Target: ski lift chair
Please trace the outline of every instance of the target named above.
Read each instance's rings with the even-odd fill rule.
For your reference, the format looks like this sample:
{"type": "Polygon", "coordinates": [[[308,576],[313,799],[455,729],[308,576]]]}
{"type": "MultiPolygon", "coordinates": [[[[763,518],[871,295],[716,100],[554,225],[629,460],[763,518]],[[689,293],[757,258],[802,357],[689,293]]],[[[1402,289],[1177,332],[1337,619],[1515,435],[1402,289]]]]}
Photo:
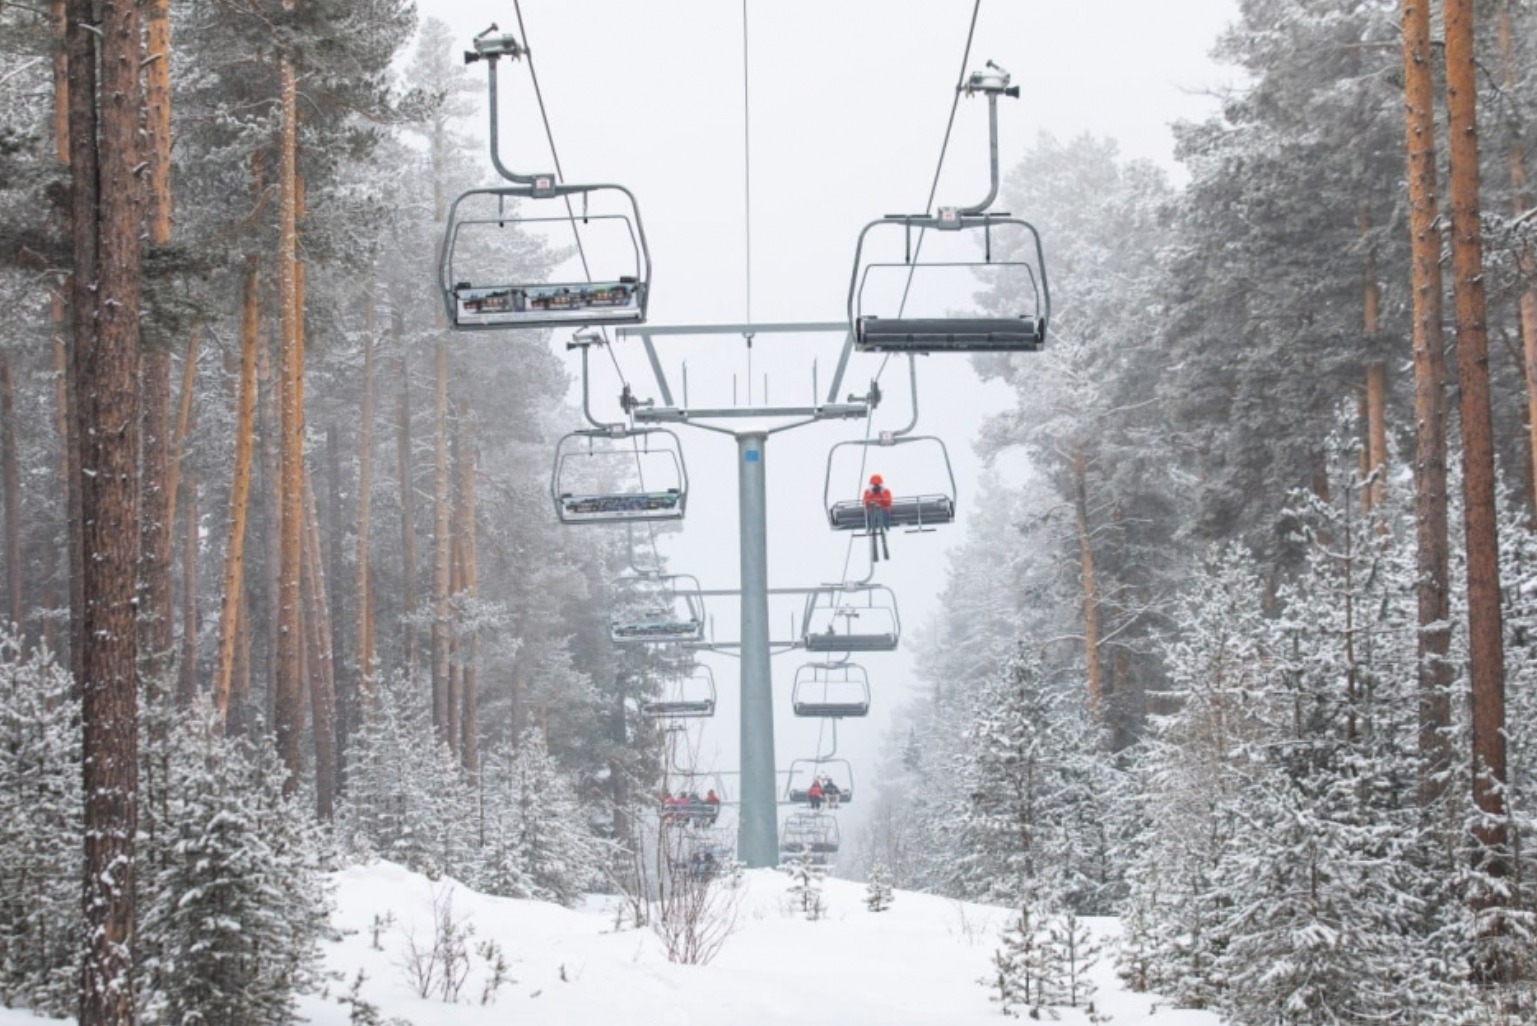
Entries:
{"type": "Polygon", "coordinates": [[[650,257],[634,196],[621,185],[556,184],[552,176],[536,175],[526,184],[469,190],[456,198],[451,207],[439,258],[439,284],[448,321],[453,329],[465,331],[641,323],[645,320],[649,297],[650,257]],[[574,234],[580,225],[626,241],[627,245],[584,246],[583,254],[611,256],[613,250],[630,250],[605,276],[582,282],[535,282],[519,277],[529,229],[565,223],[574,234]],[[548,214],[525,213],[525,206],[547,208],[548,214]],[[579,213],[568,205],[573,197],[580,201],[579,213]]]}
{"type": "Polygon", "coordinates": [[[603,429],[583,429],[566,434],[558,443],[550,485],[558,519],[564,524],[615,523],[682,519],[685,513],[688,485],[680,439],[671,430],[657,428],[628,428],[618,425],[603,429]],[[644,482],[647,467],[666,476],[660,488],[644,482]],[[638,467],[642,478],[630,487],[620,487],[612,482],[625,480],[638,467]]]}
{"type": "Polygon", "coordinates": [[[843,440],[830,449],[824,484],[824,506],[828,512],[829,525],[835,530],[846,530],[867,533],[870,525],[862,498],[833,501],[831,496],[834,467],[838,450],[844,447],[868,448],[877,447],[893,449],[899,445],[936,447],[943,463],[948,490],[894,495],[889,513],[891,526],[921,532],[954,522],[957,490],[952,466],[947,449],[942,440],[933,436],[906,436],[884,431],[877,439],[843,440]]]}
{"type": "Polygon", "coordinates": [[[708,666],[698,664],[690,675],[671,677],[663,682],[660,695],[653,699],[641,700],[640,710],[643,715],[653,718],[665,718],[669,719],[710,717],[714,715],[716,704],[716,689],[713,673],[708,666]]]}
{"type": "Polygon", "coordinates": [[[854,779],[851,765],[847,760],[839,758],[808,758],[793,760],[788,771],[785,800],[792,804],[803,805],[809,804],[808,791],[813,780],[825,778],[833,781],[839,790],[836,805],[829,801],[827,808],[833,808],[851,802],[854,794],[854,779]]]}
{"type": "Polygon", "coordinates": [[[941,208],[936,215],[890,215],[867,224],[859,235],[848,297],[848,316],[856,347],[863,352],[908,353],[1038,351],[1045,343],[1050,315],[1050,298],[1040,234],[1030,223],[1005,213],[964,213],[956,208],[941,208]],[[908,317],[900,310],[876,313],[865,296],[873,274],[882,279],[938,268],[1003,271],[1009,278],[1010,291],[1018,306],[1007,316],[964,315],[908,317]],[[923,261],[914,244],[913,229],[980,234],[983,259],[923,261]],[[866,257],[866,245],[872,235],[889,237],[899,227],[905,243],[901,260],[873,260],[866,257]]]}
{"type": "Polygon", "coordinates": [[[841,838],[836,817],[824,813],[796,812],[787,817],[782,829],[780,839],[781,863],[794,862],[804,856],[815,865],[826,865],[830,860],[830,856],[838,852],[841,842],[841,838]]]}
{"type": "Polygon", "coordinates": [[[618,645],[656,644],[702,640],[704,635],[703,601],[699,581],[694,575],[647,573],[621,578],[616,588],[622,596],[620,609],[610,616],[609,631],[611,641],[618,645]],[[639,609],[622,598],[629,598],[645,605],[639,609]]]}
{"type": "Polygon", "coordinates": [[[892,651],[898,647],[900,636],[900,621],[894,592],[886,585],[862,585],[850,587],[835,586],[817,590],[808,595],[803,620],[802,644],[807,651],[825,653],[892,651]]]}
{"type": "Polygon", "coordinates": [[[867,671],[856,664],[841,663],[810,663],[797,668],[792,689],[792,705],[795,716],[825,718],[861,717],[868,715],[870,704],[870,691],[867,671]]]}

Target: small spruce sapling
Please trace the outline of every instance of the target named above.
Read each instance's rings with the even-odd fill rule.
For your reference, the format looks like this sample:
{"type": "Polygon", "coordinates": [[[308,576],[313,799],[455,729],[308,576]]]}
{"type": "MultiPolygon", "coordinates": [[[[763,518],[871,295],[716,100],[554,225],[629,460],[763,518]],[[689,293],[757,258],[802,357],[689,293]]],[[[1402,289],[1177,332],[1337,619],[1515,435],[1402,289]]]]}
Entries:
{"type": "Polygon", "coordinates": [[[825,917],[826,907],[821,893],[822,883],[827,871],[825,867],[817,864],[809,850],[803,850],[786,868],[792,880],[788,893],[808,920],[815,921],[825,917]]]}
{"type": "Polygon", "coordinates": [[[867,886],[865,902],[871,912],[881,912],[890,908],[894,900],[894,896],[889,870],[883,862],[876,861],[872,866],[867,886]]]}

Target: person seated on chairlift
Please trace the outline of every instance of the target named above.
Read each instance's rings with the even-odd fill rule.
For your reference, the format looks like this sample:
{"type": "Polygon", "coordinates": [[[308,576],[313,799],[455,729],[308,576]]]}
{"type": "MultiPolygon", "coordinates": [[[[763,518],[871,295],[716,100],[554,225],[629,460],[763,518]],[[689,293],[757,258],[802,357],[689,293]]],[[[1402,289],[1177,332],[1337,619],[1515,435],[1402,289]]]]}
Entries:
{"type": "Polygon", "coordinates": [[[885,487],[882,474],[871,474],[868,488],[864,491],[862,500],[865,511],[867,527],[871,534],[871,544],[872,562],[877,561],[877,536],[881,551],[888,560],[887,540],[891,519],[892,495],[890,490],[885,487]]]}
{"type": "Polygon", "coordinates": [[[812,811],[820,811],[823,801],[823,789],[819,780],[814,777],[805,795],[812,811]]]}
{"type": "Polygon", "coordinates": [[[829,776],[822,780],[822,793],[830,809],[836,809],[843,794],[842,790],[829,776]]]}
{"type": "Polygon", "coordinates": [[[713,826],[716,821],[720,807],[721,801],[715,790],[713,788],[707,791],[704,802],[708,808],[707,817],[705,821],[705,826],[713,826]]]}

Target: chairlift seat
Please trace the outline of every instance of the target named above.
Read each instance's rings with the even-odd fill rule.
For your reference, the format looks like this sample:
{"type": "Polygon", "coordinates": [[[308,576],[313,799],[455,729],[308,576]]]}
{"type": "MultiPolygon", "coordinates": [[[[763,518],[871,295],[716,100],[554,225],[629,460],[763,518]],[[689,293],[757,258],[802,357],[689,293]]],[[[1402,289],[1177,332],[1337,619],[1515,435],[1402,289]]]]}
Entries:
{"type": "MultiPolygon", "coordinates": [[[[800,805],[809,805],[810,800],[806,788],[793,788],[788,791],[788,799],[790,803],[800,805]]],[[[851,803],[853,796],[852,788],[845,790],[840,790],[836,805],[834,805],[824,796],[824,808],[834,808],[851,803]]]]}
{"type": "Polygon", "coordinates": [[[581,495],[565,493],[560,495],[562,520],[568,523],[681,519],[685,514],[679,489],[668,489],[664,491],[581,495]]]}
{"type": "Polygon", "coordinates": [[[807,652],[866,652],[893,651],[898,648],[899,639],[897,634],[893,632],[863,634],[859,633],[836,633],[815,632],[804,635],[803,642],[807,652]]]}
{"type": "Polygon", "coordinates": [[[715,699],[702,699],[651,701],[642,702],[640,708],[643,715],[654,718],[700,718],[713,716],[715,711],[715,699]]]}
{"type": "Polygon", "coordinates": [[[1013,318],[883,318],[871,315],[858,318],[856,322],[856,345],[860,350],[875,352],[979,352],[1038,351],[1045,342],[1046,322],[1036,317],[1024,315],[1013,318]]]}
{"type": "MultiPolygon", "coordinates": [[[[954,500],[948,495],[934,494],[893,498],[890,510],[890,522],[893,527],[922,527],[953,523],[955,518],[954,500]]],[[[835,502],[828,512],[830,525],[836,530],[863,530],[869,525],[863,502],[857,499],[835,502]]]]}
{"type": "Polygon", "coordinates": [[[863,717],[867,715],[870,707],[868,701],[843,701],[809,701],[797,700],[792,704],[795,716],[827,718],[863,717]]]}
{"type": "Polygon", "coordinates": [[[661,617],[633,620],[610,620],[610,637],[615,644],[640,644],[687,640],[697,640],[703,637],[703,622],[696,619],[683,620],[661,617]]]}
{"type": "Polygon", "coordinates": [[[457,283],[453,289],[455,327],[517,327],[521,325],[542,326],[558,321],[583,324],[639,322],[644,319],[643,286],[632,279],[622,278],[617,281],[587,283],[476,285],[466,282],[457,283]]]}

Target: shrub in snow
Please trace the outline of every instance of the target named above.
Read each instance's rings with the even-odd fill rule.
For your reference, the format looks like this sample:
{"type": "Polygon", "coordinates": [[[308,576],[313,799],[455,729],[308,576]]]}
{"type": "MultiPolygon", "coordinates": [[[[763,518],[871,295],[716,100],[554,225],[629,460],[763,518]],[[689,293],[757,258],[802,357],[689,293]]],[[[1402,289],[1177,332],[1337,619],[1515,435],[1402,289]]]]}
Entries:
{"type": "Polygon", "coordinates": [[[864,901],[871,912],[880,912],[890,908],[894,900],[894,895],[889,872],[884,863],[877,862],[872,865],[864,901]]]}
{"type": "Polygon", "coordinates": [[[456,917],[453,910],[453,884],[433,889],[431,928],[429,933],[421,934],[414,924],[404,930],[403,969],[412,988],[422,999],[435,996],[445,1003],[456,1003],[469,974],[471,963],[469,943],[474,933],[473,925],[466,919],[456,917]]]}

